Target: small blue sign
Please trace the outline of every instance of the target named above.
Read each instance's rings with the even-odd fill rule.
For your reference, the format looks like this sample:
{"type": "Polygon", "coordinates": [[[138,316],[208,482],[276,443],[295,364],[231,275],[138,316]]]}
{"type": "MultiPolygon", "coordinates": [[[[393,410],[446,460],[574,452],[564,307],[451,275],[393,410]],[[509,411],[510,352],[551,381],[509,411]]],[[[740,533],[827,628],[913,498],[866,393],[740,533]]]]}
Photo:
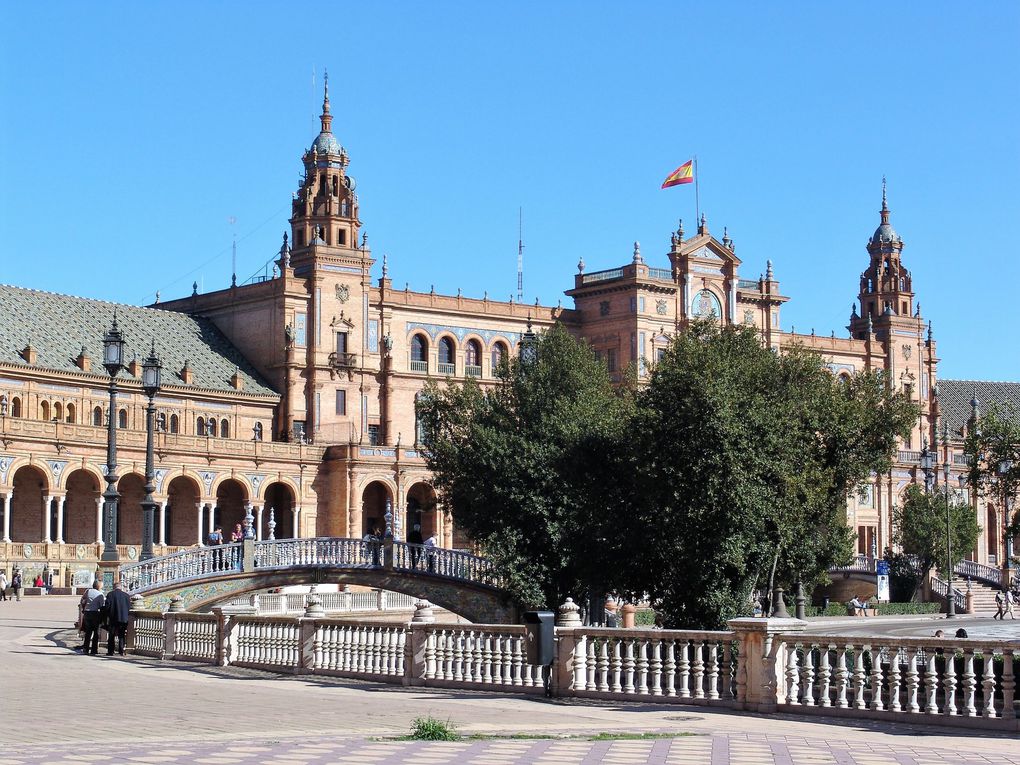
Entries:
{"type": "Polygon", "coordinates": [[[882,576],[889,576],[889,563],[884,560],[880,560],[876,562],[876,571],[877,575],[882,576]]]}

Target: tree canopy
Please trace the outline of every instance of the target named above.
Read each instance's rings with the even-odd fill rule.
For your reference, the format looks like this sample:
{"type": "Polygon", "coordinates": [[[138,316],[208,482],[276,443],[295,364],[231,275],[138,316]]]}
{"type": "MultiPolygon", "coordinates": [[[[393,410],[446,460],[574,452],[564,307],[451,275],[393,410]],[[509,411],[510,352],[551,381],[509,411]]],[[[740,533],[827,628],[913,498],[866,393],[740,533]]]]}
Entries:
{"type": "Polygon", "coordinates": [[[926,575],[935,566],[943,573],[955,568],[975,546],[979,533],[979,528],[973,508],[965,502],[960,502],[951,492],[948,496],[944,491],[926,492],[924,488],[915,483],[907,487],[903,502],[894,512],[895,541],[901,546],[904,552],[917,557],[920,569],[926,575]],[[947,524],[951,535],[952,558],[947,566],[947,524]]]}
{"type": "Polygon", "coordinates": [[[778,582],[811,581],[850,555],[850,534],[845,521],[847,496],[875,472],[888,470],[897,436],[906,435],[917,414],[916,406],[890,390],[878,372],[862,372],[843,382],[833,377],[821,355],[796,347],[777,354],[763,347],[752,329],[698,322],[679,334],[657,360],[646,386],[614,385],[590,348],[559,326],[541,335],[534,362],[514,361],[499,372],[501,384],[483,391],[476,383],[429,385],[419,402],[426,460],[456,521],[482,546],[523,603],[556,607],[564,597],[609,590],[651,597],[668,625],[713,628],[748,610],[750,591],[778,582]]]}
{"type": "Polygon", "coordinates": [[[1017,497],[1020,492],[1020,412],[997,409],[993,407],[969,427],[965,443],[965,451],[970,461],[969,484],[980,496],[984,496],[1001,509],[1008,499],[1011,517],[1007,518],[1004,534],[1008,536],[1020,535],[1020,511],[1017,507],[1017,497]]]}

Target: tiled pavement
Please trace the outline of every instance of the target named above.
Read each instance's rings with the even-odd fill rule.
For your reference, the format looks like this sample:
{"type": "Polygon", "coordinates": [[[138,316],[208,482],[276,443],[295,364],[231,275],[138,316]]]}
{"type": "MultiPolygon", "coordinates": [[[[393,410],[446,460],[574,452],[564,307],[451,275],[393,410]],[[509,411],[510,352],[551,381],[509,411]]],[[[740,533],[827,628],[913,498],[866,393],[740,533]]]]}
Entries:
{"type": "Polygon", "coordinates": [[[560,702],[498,694],[412,689],[323,678],[285,677],[229,668],[220,669],[142,660],[79,656],[61,643],[74,610],[72,599],[50,597],[0,605],[0,765],[95,763],[175,763],[311,765],[326,763],[521,764],[557,765],[600,763],[623,765],[642,763],[784,765],[963,765],[971,763],[1020,764],[1020,739],[981,732],[823,718],[769,717],[687,706],[560,702]],[[407,731],[411,719],[424,713],[453,722],[465,732],[504,735],[517,733],[592,735],[599,732],[685,732],[692,735],[663,739],[592,741],[578,738],[526,740],[500,738],[450,743],[386,741],[407,731]]]}

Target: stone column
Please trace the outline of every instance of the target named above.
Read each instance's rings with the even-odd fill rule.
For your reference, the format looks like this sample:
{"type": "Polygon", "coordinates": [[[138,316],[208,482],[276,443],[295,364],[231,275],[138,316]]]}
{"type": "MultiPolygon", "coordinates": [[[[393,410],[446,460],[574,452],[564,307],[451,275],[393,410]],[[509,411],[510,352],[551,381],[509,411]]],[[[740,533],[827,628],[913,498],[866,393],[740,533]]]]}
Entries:
{"type": "Polygon", "coordinates": [[[64,519],[66,500],[66,493],[65,495],[57,498],[57,526],[56,541],[59,543],[64,543],[64,535],[63,531],[64,525],[64,519]]]}
{"type": "Polygon", "coordinates": [[[196,502],[197,518],[197,543],[202,546],[203,540],[203,510],[204,508],[201,502],[196,502]]]}
{"type": "Polygon", "coordinates": [[[207,533],[211,534],[215,529],[215,505],[207,502],[205,506],[208,510],[208,528],[207,533]]]}
{"type": "Polygon", "coordinates": [[[52,517],[52,505],[54,497],[51,495],[46,495],[44,499],[44,542],[49,543],[53,541],[50,533],[52,517]]]}
{"type": "Polygon", "coordinates": [[[299,538],[301,537],[299,524],[301,507],[299,505],[295,505],[293,509],[293,538],[299,538]]]}
{"type": "Polygon", "coordinates": [[[263,540],[263,506],[255,506],[256,520],[256,538],[258,542],[263,540]]]}
{"type": "Polygon", "coordinates": [[[96,506],[96,534],[97,544],[103,544],[102,512],[103,508],[103,497],[100,495],[95,498],[96,506]]]}
{"type": "Polygon", "coordinates": [[[1,501],[2,499],[3,521],[3,532],[2,541],[6,543],[11,542],[10,531],[11,494],[9,493],[2,496],[1,501]]]}
{"type": "Polygon", "coordinates": [[[166,546],[166,510],[169,503],[168,500],[163,500],[159,506],[159,526],[158,543],[162,546],[166,546]]]}

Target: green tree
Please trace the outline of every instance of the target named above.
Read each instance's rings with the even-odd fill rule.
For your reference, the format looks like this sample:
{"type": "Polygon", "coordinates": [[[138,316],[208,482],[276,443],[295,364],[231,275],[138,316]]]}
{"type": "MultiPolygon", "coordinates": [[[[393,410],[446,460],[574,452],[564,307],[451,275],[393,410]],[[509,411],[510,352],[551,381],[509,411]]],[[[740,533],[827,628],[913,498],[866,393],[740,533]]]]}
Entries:
{"type": "Polygon", "coordinates": [[[656,365],[649,384],[639,395],[634,435],[636,477],[634,546],[627,579],[634,591],[651,594],[669,625],[717,629],[733,616],[746,613],[750,591],[803,578],[807,583],[822,577],[829,566],[849,558],[851,537],[845,521],[847,497],[873,473],[888,470],[897,436],[906,436],[917,415],[917,407],[888,388],[880,373],[863,372],[844,382],[834,379],[821,355],[796,347],[777,355],[763,346],[750,328],[720,326],[699,322],[678,336],[656,365]]]}
{"type": "Polygon", "coordinates": [[[970,463],[969,484],[978,495],[986,498],[1000,508],[1005,507],[1007,498],[1011,516],[1006,521],[1003,532],[1006,537],[1020,536],[1020,510],[1017,506],[1017,497],[1020,492],[1020,412],[992,408],[969,427],[964,447],[970,463]]]}
{"type": "Polygon", "coordinates": [[[435,482],[458,525],[479,544],[520,603],[555,608],[568,596],[577,597],[590,589],[601,591],[617,586],[618,567],[612,563],[620,544],[615,525],[626,490],[616,477],[627,474],[623,445],[634,404],[628,385],[617,389],[591,350],[558,325],[538,337],[536,359],[529,363],[515,359],[497,372],[501,385],[482,390],[473,379],[461,384],[430,384],[419,398],[417,411],[424,428],[424,453],[435,482]]]}
{"type": "MultiPolygon", "coordinates": [[[[938,491],[929,494],[919,485],[913,484],[907,487],[903,501],[894,513],[895,541],[902,547],[905,553],[916,556],[922,573],[926,576],[935,565],[943,572],[947,572],[947,499],[944,492],[938,491]]],[[[974,548],[979,532],[977,521],[972,507],[949,496],[949,522],[951,532],[952,554],[952,570],[974,548]]]]}

